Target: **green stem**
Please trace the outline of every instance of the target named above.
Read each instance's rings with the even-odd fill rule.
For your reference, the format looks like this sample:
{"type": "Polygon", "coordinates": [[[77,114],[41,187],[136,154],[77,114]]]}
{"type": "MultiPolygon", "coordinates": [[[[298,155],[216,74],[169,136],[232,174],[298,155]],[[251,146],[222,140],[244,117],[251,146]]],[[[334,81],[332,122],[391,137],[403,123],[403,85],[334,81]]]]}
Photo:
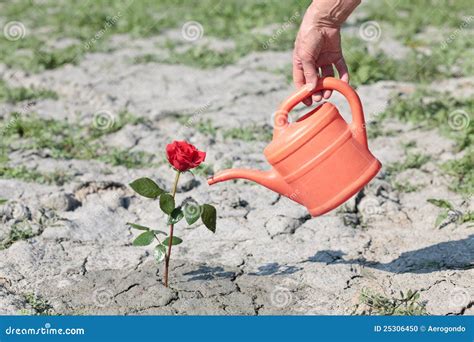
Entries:
{"type": "MultiPolygon", "coordinates": [[[[169,265],[171,254],[173,236],[174,224],[170,224],[170,229],[168,247],[168,251],[165,258],[165,270],[164,279],[165,287],[168,287],[168,283],[169,265]]],[[[172,190],[172,196],[174,200],[175,196],[177,189],[178,182],[181,172],[177,171],[175,178],[174,183],[172,190]]]]}

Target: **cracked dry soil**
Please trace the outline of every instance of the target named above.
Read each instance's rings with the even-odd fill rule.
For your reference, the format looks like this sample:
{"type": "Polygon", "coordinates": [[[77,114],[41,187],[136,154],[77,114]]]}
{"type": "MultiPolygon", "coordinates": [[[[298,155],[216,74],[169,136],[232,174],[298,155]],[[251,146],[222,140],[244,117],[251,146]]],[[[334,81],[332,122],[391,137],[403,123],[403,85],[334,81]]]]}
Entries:
{"type": "MultiPolygon", "coordinates": [[[[186,175],[177,195],[179,202],[192,194],[200,202],[214,203],[218,209],[218,229],[214,235],[201,227],[176,228],[184,243],[176,247],[172,265],[170,289],[161,284],[161,268],[157,268],[149,249],[130,246],[134,233],[124,224],[129,221],[152,225],[163,220],[155,202],[135,196],[127,185],[134,178],[151,175],[163,186],[173,173],[163,163],[151,168],[129,169],[92,160],[60,160],[45,154],[16,150],[10,157],[12,163],[40,170],[60,170],[72,175],[72,180],[63,185],[44,185],[12,179],[0,180],[0,197],[10,200],[0,207],[0,240],[5,242],[13,229],[28,229],[28,238],[8,243],[0,252],[0,314],[46,313],[27,298],[29,293],[44,302],[49,313],[70,314],[349,314],[360,309],[359,297],[362,289],[367,288],[390,297],[408,289],[418,290],[429,314],[473,314],[474,252],[474,233],[468,225],[451,224],[442,229],[433,228],[438,210],[425,201],[431,197],[448,198],[460,207],[473,208],[449,190],[449,182],[439,171],[438,158],[453,158],[452,143],[434,131],[421,131],[415,127],[390,120],[382,123],[396,131],[395,136],[374,138],[368,143],[385,167],[375,180],[341,208],[321,217],[310,219],[304,208],[262,187],[240,181],[223,183],[208,187],[203,176],[186,175]],[[433,159],[419,169],[408,170],[398,176],[421,184],[419,191],[404,193],[395,189],[385,169],[387,165],[403,158],[403,143],[412,139],[433,159]]],[[[10,83],[33,85],[52,89],[60,95],[58,99],[36,100],[29,109],[44,118],[64,119],[78,112],[81,124],[92,125],[93,113],[103,109],[115,114],[124,109],[150,121],[128,126],[101,138],[102,145],[158,154],[172,139],[187,139],[209,154],[206,162],[216,170],[232,165],[237,167],[266,168],[262,152],[267,142],[224,138],[221,131],[235,127],[270,124],[272,111],[293,91],[282,75],[260,70],[261,60],[271,58],[277,66],[290,60],[290,53],[264,52],[251,54],[234,65],[211,70],[200,70],[184,66],[152,63],[132,65],[128,62],[147,41],[136,40],[123,43],[111,53],[90,53],[80,63],[36,74],[4,71],[10,83]],[[178,121],[178,115],[190,115],[198,121],[212,120],[216,134],[209,135],[178,121]]],[[[386,107],[391,92],[406,92],[410,85],[393,82],[379,82],[358,88],[368,120],[386,107]]],[[[347,119],[350,111],[343,98],[335,93],[331,99],[347,119]]],[[[19,108],[8,104],[1,115],[19,108]]],[[[474,79],[461,79],[472,85],[474,79]]]]}

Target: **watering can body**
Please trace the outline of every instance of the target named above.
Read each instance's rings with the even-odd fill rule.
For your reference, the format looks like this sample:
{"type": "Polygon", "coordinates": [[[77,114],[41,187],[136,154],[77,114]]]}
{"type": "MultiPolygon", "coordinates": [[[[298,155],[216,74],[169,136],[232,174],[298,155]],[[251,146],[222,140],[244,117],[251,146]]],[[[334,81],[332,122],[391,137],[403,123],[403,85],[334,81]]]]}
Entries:
{"type": "Polygon", "coordinates": [[[243,178],[257,182],[305,206],[312,216],[319,216],[339,206],[363,188],[380,171],[381,165],[368,149],[364,117],[361,103],[357,94],[348,84],[334,78],[321,78],[316,87],[309,85],[304,86],[282,103],[274,118],[273,141],[265,148],[264,153],[272,169],[268,171],[258,171],[242,169],[232,169],[219,172],[208,180],[209,184],[237,178],[243,178]],[[315,92],[323,89],[336,90],[343,94],[350,104],[353,119],[350,125],[345,121],[335,106],[327,102],[319,106],[292,123],[288,123],[288,114],[298,103],[315,92]]]}

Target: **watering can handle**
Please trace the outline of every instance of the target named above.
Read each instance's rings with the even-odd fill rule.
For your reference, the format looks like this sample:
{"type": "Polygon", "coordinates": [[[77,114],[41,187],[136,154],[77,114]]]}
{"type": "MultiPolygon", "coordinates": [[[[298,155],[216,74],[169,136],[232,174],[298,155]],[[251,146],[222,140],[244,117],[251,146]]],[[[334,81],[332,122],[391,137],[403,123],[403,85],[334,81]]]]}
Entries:
{"type": "Polygon", "coordinates": [[[304,99],[318,91],[323,90],[336,90],[342,94],[348,100],[352,114],[352,121],[350,125],[354,138],[363,146],[367,148],[367,139],[365,127],[365,121],[361,102],[359,97],[350,85],[333,77],[319,78],[316,88],[310,84],[306,84],[297,91],[286,100],[282,104],[276,114],[274,120],[274,132],[273,136],[275,137],[284,129],[289,125],[288,118],[289,112],[299,103],[304,99]]]}

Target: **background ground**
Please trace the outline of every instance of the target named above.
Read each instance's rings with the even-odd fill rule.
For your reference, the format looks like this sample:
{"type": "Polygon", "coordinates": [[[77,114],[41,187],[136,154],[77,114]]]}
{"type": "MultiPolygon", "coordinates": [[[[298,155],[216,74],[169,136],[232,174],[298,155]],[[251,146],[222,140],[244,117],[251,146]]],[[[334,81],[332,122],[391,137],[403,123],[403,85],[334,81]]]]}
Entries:
{"type": "MultiPolygon", "coordinates": [[[[13,314],[474,314],[473,163],[474,58],[473,33],[474,16],[471,1],[368,1],[359,7],[343,29],[343,49],[351,71],[352,81],[364,103],[372,152],[383,162],[383,170],[371,184],[340,209],[311,220],[304,208],[259,186],[242,181],[206,186],[206,176],[226,167],[266,168],[262,151],[271,138],[271,117],[278,104],[294,90],[290,82],[291,47],[307,1],[45,1],[24,0],[1,3],[0,79],[0,314],[13,314]],[[163,221],[156,202],[135,196],[127,184],[138,176],[150,176],[166,188],[173,174],[164,161],[164,146],[174,139],[187,139],[209,155],[194,178],[187,174],[177,194],[179,201],[191,195],[218,207],[218,226],[216,235],[198,225],[177,228],[177,233],[185,241],[173,251],[171,288],[164,288],[150,249],[131,246],[134,234],[125,224],[129,221],[152,225],[163,221]]],[[[336,94],[331,99],[349,120],[348,105],[336,94]]]]}

